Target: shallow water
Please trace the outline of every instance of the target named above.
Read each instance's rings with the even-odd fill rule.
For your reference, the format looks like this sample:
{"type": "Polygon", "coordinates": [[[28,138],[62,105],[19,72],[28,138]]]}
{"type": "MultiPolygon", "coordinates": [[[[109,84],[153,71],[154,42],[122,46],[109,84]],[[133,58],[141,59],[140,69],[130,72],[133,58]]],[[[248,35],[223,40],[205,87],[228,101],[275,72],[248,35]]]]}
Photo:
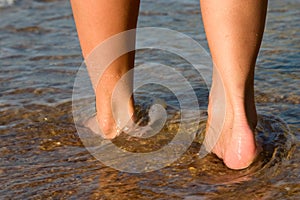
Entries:
{"type": "MultiPolygon", "coordinates": [[[[84,147],[77,134],[72,115],[72,92],[74,80],[82,59],[70,8],[69,1],[46,0],[1,1],[0,16],[0,123],[0,184],[0,199],[42,199],[47,198],[102,199],[297,199],[300,195],[300,152],[299,87],[300,79],[299,66],[300,50],[299,31],[300,25],[299,16],[300,4],[298,0],[270,1],[269,6],[266,30],[256,69],[256,100],[260,116],[257,131],[257,138],[263,141],[264,150],[253,165],[244,170],[235,171],[225,168],[221,161],[211,154],[200,160],[198,153],[201,146],[201,134],[204,130],[205,117],[200,123],[198,135],[188,150],[179,160],[160,170],[139,174],[121,172],[106,166],[94,158],[84,147]]],[[[207,48],[197,1],[147,1],[142,1],[139,27],[152,26],[170,28],[189,35],[207,48]]],[[[201,105],[205,106],[207,102],[207,91],[188,64],[176,55],[162,54],[152,51],[138,51],[137,62],[158,61],[174,67],[182,72],[191,82],[201,105]]],[[[164,129],[167,134],[177,129],[177,112],[178,102],[172,93],[162,88],[142,87],[136,94],[136,99],[140,108],[148,108],[155,98],[161,98],[166,101],[169,114],[169,122],[164,129]]],[[[161,143],[148,141],[144,151],[158,149],[171,139],[161,134],[158,138],[161,143]]],[[[130,151],[141,150],[144,141],[137,141],[133,144],[125,146],[122,139],[114,143],[130,151]]]]}

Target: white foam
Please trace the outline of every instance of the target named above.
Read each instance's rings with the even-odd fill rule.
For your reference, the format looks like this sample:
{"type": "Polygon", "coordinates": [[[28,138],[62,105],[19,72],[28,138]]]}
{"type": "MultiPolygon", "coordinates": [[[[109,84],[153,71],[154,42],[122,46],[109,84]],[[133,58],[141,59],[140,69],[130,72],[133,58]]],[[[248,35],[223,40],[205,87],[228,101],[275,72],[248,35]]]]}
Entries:
{"type": "Polygon", "coordinates": [[[15,0],[0,0],[0,8],[1,8],[13,5],[15,0]]]}

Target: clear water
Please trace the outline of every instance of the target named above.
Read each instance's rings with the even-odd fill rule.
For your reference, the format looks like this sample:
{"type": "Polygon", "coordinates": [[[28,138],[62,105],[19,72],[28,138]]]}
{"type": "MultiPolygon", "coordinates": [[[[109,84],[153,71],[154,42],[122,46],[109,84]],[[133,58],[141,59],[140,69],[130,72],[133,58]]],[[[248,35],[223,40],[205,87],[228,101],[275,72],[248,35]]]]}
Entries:
{"type": "MultiPolygon", "coordinates": [[[[264,151],[253,165],[246,170],[234,171],[225,168],[221,161],[212,155],[199,160],[198,153],[202,138],[197,138],[186,153],[177,161],[169,166],[157,171],[141,174],[132,174],[117,171],[104,165],[89,154],[82,144],[76,132],[72,116],[72,89],[76,73],[82,61],[80,49],[69,3],[68,1],[48,0],[16,0],[14,1],[1,1],[0,16],[0,159],[0,199],[59,199],[63,198],[70,199],[297,199],[300,195],[300,167],[299,136],[300,126],[299,86],[300,80],[299,66],[300,56],[300,41],[299,37],[300,21],[300,2],[296,0],[279,1],[279,0],[270,1],[265,34],[256,69],[256,100],[260,116],[256,135],[264,141],[264,151]]],[[[139,22],[140,27],[152,26],[169,28],[189,35],[207,49],[207,45],[201,19],[198,1],[191,0],[149,1],[142,1],[139,22]]],[[[137,55],[137,62],[157,61],[172,65],[181,70],[193,83],[200,101],[207,102],[207,91],[201,89],[201,85],[187,64],[181,59],[173,55],[163,56],[154,52],[139,51],[137,55]]],[[[177,106],[174,96],[160,88],[154,90],[144,87],[136,94],[139,105],[146,106],[150,104],[153,96],[165,99],[168,105],[177,106]]],[[[175,118],[173,124],[169,123],[169,128],[176,127],[175,118]]]]}

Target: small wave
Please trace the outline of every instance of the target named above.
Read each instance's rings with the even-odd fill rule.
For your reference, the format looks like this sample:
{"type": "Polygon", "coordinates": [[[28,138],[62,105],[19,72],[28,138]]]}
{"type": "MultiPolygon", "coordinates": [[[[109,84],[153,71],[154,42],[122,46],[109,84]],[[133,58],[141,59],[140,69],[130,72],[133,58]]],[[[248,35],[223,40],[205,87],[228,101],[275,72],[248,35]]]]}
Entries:
{"type": "Polygon", "coordinates": [[[0,0],[0,8],[2,8],[10,6],[14,4],[15,0],[0,0]]]}

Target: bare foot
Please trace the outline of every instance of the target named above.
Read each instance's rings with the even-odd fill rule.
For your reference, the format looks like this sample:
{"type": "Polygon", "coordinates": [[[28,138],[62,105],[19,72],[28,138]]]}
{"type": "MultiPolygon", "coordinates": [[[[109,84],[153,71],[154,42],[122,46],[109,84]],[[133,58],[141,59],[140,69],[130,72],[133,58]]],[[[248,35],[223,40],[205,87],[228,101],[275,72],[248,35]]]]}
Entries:
{"type": "Polygon", "coordinates": [[[100,135],[106,139],[113,139],[120,133],[121,129],[127,125],[133,120],[134,110],[134,101],[132,97],[132,74],[128,73],[126,76],[126,71],[122,71],[120,72],[113,69],[106,71],[99,81],[96,91],[96,106],[97,112],[95,117],[87,121],[86,124],[93,132],[100,135]]]}
{"type": "Polygon", "coordinates": [[[213,85],[211,91],[209,100],[207,129],[204,143],[207,150],[212,152],[222,159],[227,167],[233,169],[240,169],[247,168],[254,160],[257,154],[257,148],[255,140],[254,131],[257,121],[257,117],[254,100],[253,90],[253,86],[249,86],[245,97],[240,97],[243,95],[236,94],[239,92],[233,92],[233,94],[223,89],[222,83],[218,75],[214,70],[213,81],[213,85]]]}
{"type": "Polygon", "coordinates": [[[116,126],[111,123],[110,129],[108,131],[107,129],[104,135],[104,133],[101,129],[96,116],[93,116],[93,117],[84,122],[84,126],[88,127],[93,133],[99,135],[105,139],[112,139],[117,136],[119,131],[116,126]]]}

